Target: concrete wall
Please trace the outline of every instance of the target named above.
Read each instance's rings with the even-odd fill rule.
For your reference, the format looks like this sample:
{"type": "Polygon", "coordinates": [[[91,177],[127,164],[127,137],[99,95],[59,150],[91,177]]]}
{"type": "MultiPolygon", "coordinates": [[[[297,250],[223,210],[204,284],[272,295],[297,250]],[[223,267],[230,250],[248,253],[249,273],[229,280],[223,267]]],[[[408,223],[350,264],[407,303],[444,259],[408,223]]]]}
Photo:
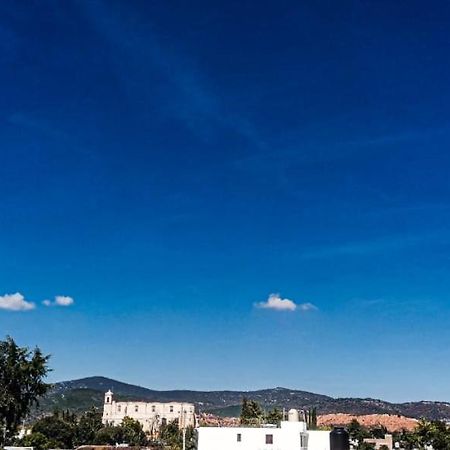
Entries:
{"type": "Polygon", "coordinates": [[[198,428],[198,450],[330,450],[329,439],[329,432],[325,431],[306,432],[306,423],[300,422],[282,422],[280,428],[264,427],[235,427],[231,428],[219,427],[202,427],[198,428]],[[266,436],[271,434],[273,443],[266,443],[266,436]],[[240,441],[238,437],[240,434],[240,441]]]}

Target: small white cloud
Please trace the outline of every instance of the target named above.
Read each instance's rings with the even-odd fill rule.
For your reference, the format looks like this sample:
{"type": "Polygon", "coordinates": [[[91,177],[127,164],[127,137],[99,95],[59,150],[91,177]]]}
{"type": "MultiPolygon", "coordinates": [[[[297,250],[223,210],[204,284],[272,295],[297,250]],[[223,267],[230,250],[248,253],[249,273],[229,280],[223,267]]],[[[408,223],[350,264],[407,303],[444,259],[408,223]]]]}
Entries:
{"type": "Polygon", "coordinates": [[[26,311],[31,310],[35,308],[35,304],[32,302],[26,301],[23,295],[18,292],[14,294],[6,294],[0,297],[0,309],[12,311],[26,311]]]}
{"type": "Polygon", "coordinates": [[[72,297],[66,296],[56,296],[55,299],[55,304],[59,306],[69,306],[73,304],[74,303],[74,299],[72,297]]]}
{"type": "Polygon", "coordinates": [[[256,308],[271,309],[281,311],[294,311],[298,308],[295,302],[289,299],[282,299],[279,294],[270,294],[268,300],[265,302],[260,302],[255,304],[256,308]]]}
{"type": "Polygon", "coordinates": [[[296,303],[292,300],[285,298],[284,299],[278,294],[270,294],[267,300],[268,301],[255,303],[256,308],[277,310],[278,311],[296,311],[297,309],[303,312],[313,311],[319,309],[313,304],[308,302],[299,304],[296,303]]]}
{"type": "Polygon", "coordinates": [[[314,304],[307,302],[308,303],[303,303],[298,305],[298,307],[300,310],[305,312],[310,311],[318,310],[318,309],[314,304]]]}
{"type": "Polygon", "coordinates": [[[74,299],[72,297],[66,296],[55,296],[55,300],[51,301],[47,299],[42,302],[45,306],[61,306],[66,307],[71,305],[74,303],[74,299]]]}

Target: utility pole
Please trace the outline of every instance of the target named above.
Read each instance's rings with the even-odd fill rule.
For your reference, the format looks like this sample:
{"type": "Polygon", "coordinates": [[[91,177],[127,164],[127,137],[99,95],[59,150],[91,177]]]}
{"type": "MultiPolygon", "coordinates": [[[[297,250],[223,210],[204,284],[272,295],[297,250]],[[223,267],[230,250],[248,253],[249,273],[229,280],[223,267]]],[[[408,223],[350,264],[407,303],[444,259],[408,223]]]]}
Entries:
{"type": "Polygon", "coordinates": [[[182,416],[181,414],[182,422],[182,433],[183,441],[182,450],[186,450],[186,416],[187,412],[183,403],[182,408],[182,416]]]}

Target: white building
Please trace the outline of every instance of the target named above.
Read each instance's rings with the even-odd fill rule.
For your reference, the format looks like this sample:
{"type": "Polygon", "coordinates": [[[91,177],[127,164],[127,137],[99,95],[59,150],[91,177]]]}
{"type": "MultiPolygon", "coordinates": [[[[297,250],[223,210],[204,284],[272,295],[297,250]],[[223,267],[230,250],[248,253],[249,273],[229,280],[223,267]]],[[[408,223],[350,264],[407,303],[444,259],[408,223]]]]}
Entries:
{"type": "Polygon", "coordinates": [[[179,428],[185,428],[189,426],[195,426],[195,414],[194,405],[190,403],[168,402],[169,403],[151,402],[118,402],[114,400],[112,391],[108,391],[105,395],[102,421],[105,424],[120,425],[124,417],[129,417],[139,421],[142,425],[144,431],[155,435],[159,430],[161,425],[178,420],[179,428]]]}
{"type": "Polygon", "coordinates": [[[198,450],[330,450],[330,431],[323,431],[307,430],[306,423],[298,421],[298,413],[294,410],[289,411],[289,420],[281,422],[280,427],[270,425],[258,427],[201,427],[197,428],[198,434],[198,450]]]}

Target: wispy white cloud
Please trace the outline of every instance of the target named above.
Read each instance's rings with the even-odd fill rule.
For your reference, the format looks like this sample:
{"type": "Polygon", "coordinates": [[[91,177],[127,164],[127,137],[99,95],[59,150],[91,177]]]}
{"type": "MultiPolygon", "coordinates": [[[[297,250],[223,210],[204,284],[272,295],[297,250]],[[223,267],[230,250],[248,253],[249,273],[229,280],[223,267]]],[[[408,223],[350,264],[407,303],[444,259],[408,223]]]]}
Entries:
{"type": "MultiPolygon", "coordinates": [[[[130,88],[130,75],[140,82],[147,83],[146,76],[152,76],[155,70],[160,73],[170,88],[166,88],[162,84],[161,92],[164,96],[164,112],[170,116],[182,121],[192,132],[208,142],[215,133],[230,130],[247,140],[258,148],[265,148],[266,144],[259,131],[251,121],[235,110],[231,114],[223,96],[218,94],[211,84],[197,61],[183,52],[177,52],[174,45],[166,45],[150,23],[146,23],[145,27],[140,27],[138,21],[134,19],[132,28],[119,12],[115,11],[108,2],[99,1],[83,4],[84,12],[93,26],[114,48],[114,57],[112,63],[117,78],[125,80],[127,95],[132,95],[130,88]],[[127,63],[125,72],[122,65],[114,66],[118,49],[127,63]],[[143,59],[147,64],[142,64],[143,59]]],[[[146,89],[140,89],[138,93],[140,100],[146,95],[146,89]]],[[[128,7],[127,12],[130,18],[137,13],[128,7]]]]}
{"type": "Polygon", "coordinates": [[[0,309],[12,311],[26,311],[31,310],[35,308],[35,304],[32,302],[26,301],[23,295],[18,292],[14,294],[6,294],[0,297],[0,309]]]}
{"type": "Polygon", "coordinates": [[[307,302],[305,303],[299,304],[298,307],[300,310],[305,312],[317,310],[318,308],[313,304],[309,302],[307,302]]]}
{"type": "Polygon", "coordinates": [[[364,241],[346,242],[336,245],[325,246],[313,248],[302,253],[301,256],[302,259],[315,259],[328,258],[340,256],[361,256],[382,253],[389,251],[401,250],[410,247],[422,245],[429,245],[433,243],[440,243],[449,241],[447,233],[443,232],[437,232],[433,233],[427,233],[415,235],[398,235],[382,237],[364,241]]]}
{"type": "Polygon", "coordinates": [[[302,303],[298,304],[291,300],[286,298],[282,298],[279,294],[274,293],[269,295],[268,299],[264,302],[255,303],[256,308],[276,310],[277,311],[290,311],[292,312],[298,310],[305,312],[315,310],[317,310],[317,307],[311,303],[302,303]]]}
{"type": "Polygon", "coordinates": [[[47,299],[42,302],[45,306],[61,306],[66,307],[71,305],[74,303],[74,299],[72,297],[68,296],[55,296],[54,302],[47,299]]]}

